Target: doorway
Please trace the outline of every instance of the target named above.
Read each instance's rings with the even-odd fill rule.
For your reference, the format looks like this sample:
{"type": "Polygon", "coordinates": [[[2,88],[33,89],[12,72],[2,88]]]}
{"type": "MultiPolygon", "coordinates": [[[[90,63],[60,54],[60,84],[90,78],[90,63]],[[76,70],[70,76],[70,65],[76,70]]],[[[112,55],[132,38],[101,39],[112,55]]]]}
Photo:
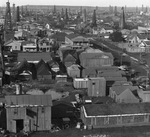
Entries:
{"type": "Polygon", "coordinates": [[[20,119],[16,120],[16,127],[17,133],[21,131],[22,129],[23,131],[24,125],[24,120],[23,119],[20,119]]]}

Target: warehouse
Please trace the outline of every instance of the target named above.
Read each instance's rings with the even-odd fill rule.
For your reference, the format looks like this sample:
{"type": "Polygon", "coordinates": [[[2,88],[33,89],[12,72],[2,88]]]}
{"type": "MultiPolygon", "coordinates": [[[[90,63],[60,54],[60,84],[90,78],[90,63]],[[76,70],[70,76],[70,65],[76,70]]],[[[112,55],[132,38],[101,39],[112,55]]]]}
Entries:
{"type": "Polygon", "coordinates": [[[138,103],[118,104],[112,103],[114,104],[90,104],[84,105],[81,109],[81,118],[83,122],[86,126],[88,128],[99,128],[114,127],[131,126],[135,126],[150,125],[150,103],[138,103]]]}
{"type": "Polygon", "coordinates": [[[30,131],[43,131],[50,130],[51,128],[51,110],[52,102],[51,95],[11,95],[5,97],[6,101],[7,126],[7,130],[11,132],[17,133],[23,130],[27,132],[30,131]]]}

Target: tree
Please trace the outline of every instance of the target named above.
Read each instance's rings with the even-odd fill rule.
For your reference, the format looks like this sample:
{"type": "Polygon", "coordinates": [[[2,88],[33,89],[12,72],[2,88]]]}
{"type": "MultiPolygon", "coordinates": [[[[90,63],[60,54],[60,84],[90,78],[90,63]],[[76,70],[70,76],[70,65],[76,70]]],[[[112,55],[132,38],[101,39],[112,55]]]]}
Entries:
{"type": "Polygon", "coordinates": [[[119,42],[124,41],[124,39],[121,32],[120,31],[116,31],[111,34],[110,35],[109,39],[110,39],[115,42],[119,42]]]}

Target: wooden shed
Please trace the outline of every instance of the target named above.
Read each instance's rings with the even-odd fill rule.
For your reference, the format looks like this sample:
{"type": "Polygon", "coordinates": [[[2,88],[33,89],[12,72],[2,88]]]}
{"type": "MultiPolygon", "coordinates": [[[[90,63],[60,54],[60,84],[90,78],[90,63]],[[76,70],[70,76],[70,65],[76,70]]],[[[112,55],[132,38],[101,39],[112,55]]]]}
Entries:
{"type": "Polygon", "coordinates": [[[75,78],[76,77],[80,77],[80,69],[79,68],[80,66],[76,64],[74,64],[69,67],[67,67],[67,73],[70,77],[75,78]]]}
{"type": "Polygon", "coordinates": [[[96,77],[94,78],[89,78],[88,83],[88,96],[92,97],[105,96],[106,96],[106,81],[104,77],[96,77]]]}
{"type": "Polygon", "coordinates": [[[51,96],[49,95],[11,95],[5,97],[6,101],[6,105],[7,123],[7,129],[8,131],[16,133],[22,131],[20,130],[29,131],[43,131],[50,130],[51,128],[51,109],[52,103],[51,96]]]}
{"type": "Polygon", "coordinates": [[[88,78],[74,78],[73,80],[73,84],[74,88],[79,89],[86,89],[88,86],[88,78]]]}

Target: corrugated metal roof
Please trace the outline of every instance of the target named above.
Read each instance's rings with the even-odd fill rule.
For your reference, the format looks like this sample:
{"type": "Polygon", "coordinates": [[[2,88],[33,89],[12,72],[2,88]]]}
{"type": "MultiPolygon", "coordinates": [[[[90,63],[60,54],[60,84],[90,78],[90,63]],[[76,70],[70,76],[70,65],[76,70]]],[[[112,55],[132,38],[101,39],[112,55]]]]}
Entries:
{"type": "Polygon", "coordinates": [[[19,106],[24,105],[26,105],[24,106],[29,105],[42,105],[47,106],[52,105],[52,100],[51,95],[12,95],[8,96],[5,96],[6,101],[6,105],[10,106],[21,105],[19,106]]]}

